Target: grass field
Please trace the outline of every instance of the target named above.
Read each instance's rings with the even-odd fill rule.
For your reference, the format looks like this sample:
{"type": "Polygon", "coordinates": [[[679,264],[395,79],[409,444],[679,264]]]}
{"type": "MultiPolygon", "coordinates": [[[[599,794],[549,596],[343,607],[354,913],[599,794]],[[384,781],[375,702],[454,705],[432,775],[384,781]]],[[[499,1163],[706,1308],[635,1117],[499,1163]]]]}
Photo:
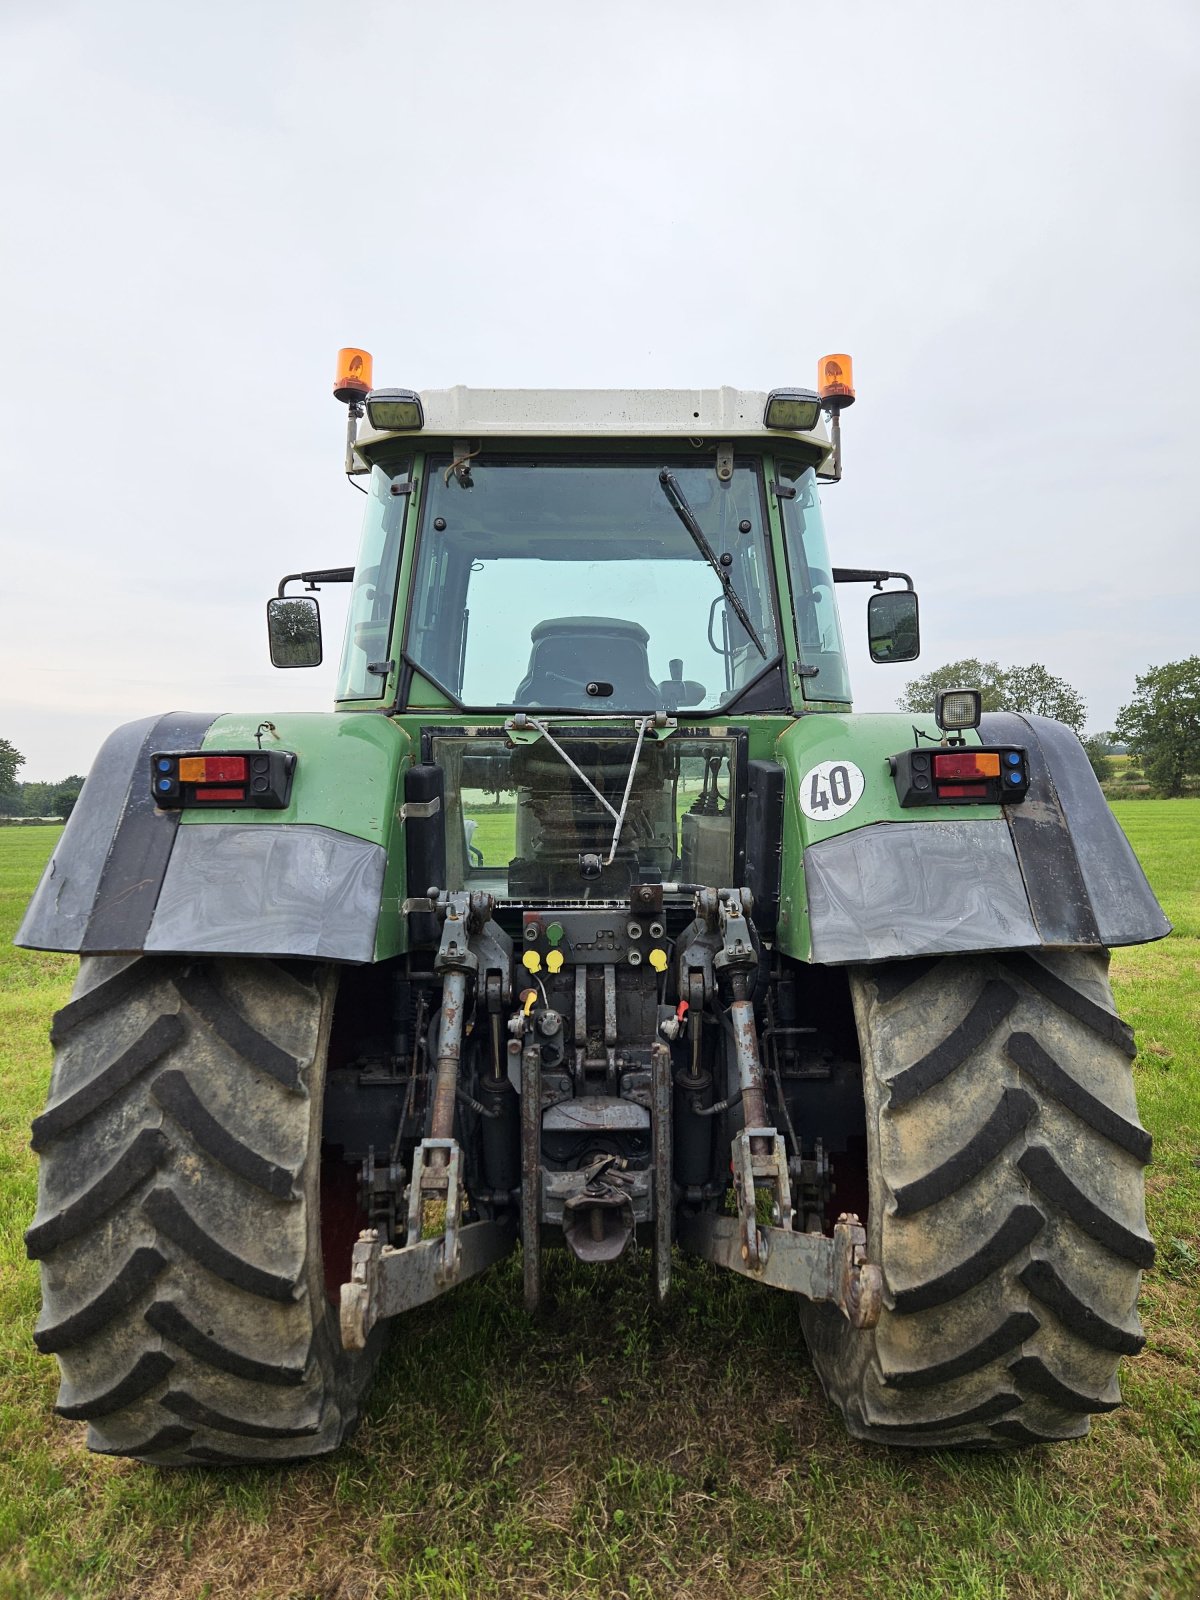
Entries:
{"type": "Polygon", "coordinates": [[[1126,1407],[1095,1422],[1090,1438],[1009,1458],[891,1453],[850,1442],[820,1396],[788,1299],[682,1261],[679,1294],[666,1317],[651,1312],[644,1258],[595,1279],[563,1260],[550,1266],[551,1313],[535,1324],[520,1310],[520,1284],[512,1264],[400,1324],[363,1428],[333,1459],[291,1470],[165,1471],[86,1454],[83,1426],[54,1418],[55,1364],[30,1346],[38,1290],[20,1238],[34,1210],[35,1168],[26,1133],[47,1092],[49,1017],[70,989],[72,959],[14,950],[7,944],[58,829],[0,831],[0,1497],[0,1600],[117,1596],[161,1600],[397,1600],[401,1597],[576,1596],[607,1600],[794,1600],[1052,1600],[1056,1598],[1193,1600],[1200,1581],[1200,801],[1136,802],[1115,807],[1177,931],[1165,943],[1116,953],[1112,970],[1119,1006],[1139,1032],[1139,1099],[1156,1148],[1148,1175],[1150,1220],[1160,1252],[1143,1291],[1148,1346],[1122,1369],[1126,1407]]]}

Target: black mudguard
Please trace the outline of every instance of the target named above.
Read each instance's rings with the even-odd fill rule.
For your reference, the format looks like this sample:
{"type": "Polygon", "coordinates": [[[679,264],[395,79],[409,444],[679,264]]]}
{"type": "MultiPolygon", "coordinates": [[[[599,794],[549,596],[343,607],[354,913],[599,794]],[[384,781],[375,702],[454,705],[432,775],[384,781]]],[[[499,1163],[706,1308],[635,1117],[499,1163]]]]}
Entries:
{"type": "Polygon", "coordinates": [[[1147,942],[1166,936],[1171,930],[1140,865],[1105,798],[1078,737],[1066,725],[1042,716],[994,713],[983,716],[979,735],[985,743],[1024,745],[1029,750],[1031,786],[1024,804],[1005,808],[1006,819],[1042,944],[1060,946],[1121,946],[1147,942]]]}

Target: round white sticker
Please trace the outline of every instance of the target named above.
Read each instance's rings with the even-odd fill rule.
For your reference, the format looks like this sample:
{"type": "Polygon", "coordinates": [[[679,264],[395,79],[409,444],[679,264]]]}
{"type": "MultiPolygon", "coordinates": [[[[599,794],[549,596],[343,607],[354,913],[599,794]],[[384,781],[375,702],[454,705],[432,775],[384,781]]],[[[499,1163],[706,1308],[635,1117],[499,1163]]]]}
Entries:
{"type": "Polygon", "coordinates": [[[860,768],[852,762],[844,760],[825,761],[808,771],[800,781],[800,803],[804,814],[815,821],[826,822],[837,820],[850,811],[862,796],[865,786],[865,778],[860,768]]]}

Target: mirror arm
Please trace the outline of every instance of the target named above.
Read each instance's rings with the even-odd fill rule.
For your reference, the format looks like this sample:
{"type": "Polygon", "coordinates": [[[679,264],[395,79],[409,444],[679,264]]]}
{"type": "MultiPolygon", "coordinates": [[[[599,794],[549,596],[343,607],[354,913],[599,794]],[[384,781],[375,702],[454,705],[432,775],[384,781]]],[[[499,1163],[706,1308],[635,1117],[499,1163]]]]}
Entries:
{"type": "Polygon", "coordinates": [[[280,580],[277,591],[277,598],[285,598],[286,585],[291,581],[302,580],[309,591],[317,590],[321,583],[349,583],[353,581],[355,569],[351,566],[333,569],[317,569],[299,572],[286,575],[280,580]]]}
{"type": "Polygon", "coordinates": [[[904,580],[907,590],[912,591],[914,586],[911,576],[906,573],[881,570],[834,567],[832,573],[834,584],[869,582],[874,584],[877,589],[881,589],[884,581],[895,578],[904,580]]]}

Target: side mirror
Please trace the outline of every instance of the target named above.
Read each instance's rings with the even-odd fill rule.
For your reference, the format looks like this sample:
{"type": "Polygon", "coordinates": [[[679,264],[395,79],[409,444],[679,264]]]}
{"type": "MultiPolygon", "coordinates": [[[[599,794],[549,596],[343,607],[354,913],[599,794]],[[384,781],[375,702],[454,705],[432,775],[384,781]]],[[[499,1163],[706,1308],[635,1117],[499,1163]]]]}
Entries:
{"type": "Polygon", "coordinates": [[[272,598],[266,603],[271,664],[279,668],[310,667],[320,665],[323,658],[319,607],[316,599],[306,597],[272,598]]]}
{"type": "Polygon", "coordinates": [[[918,599],[915,591],[905,590],[873,592],[868,601],[868,642],[872,661],[884,663],[910,661],[918,657],[920,648],[918,599]]]}

